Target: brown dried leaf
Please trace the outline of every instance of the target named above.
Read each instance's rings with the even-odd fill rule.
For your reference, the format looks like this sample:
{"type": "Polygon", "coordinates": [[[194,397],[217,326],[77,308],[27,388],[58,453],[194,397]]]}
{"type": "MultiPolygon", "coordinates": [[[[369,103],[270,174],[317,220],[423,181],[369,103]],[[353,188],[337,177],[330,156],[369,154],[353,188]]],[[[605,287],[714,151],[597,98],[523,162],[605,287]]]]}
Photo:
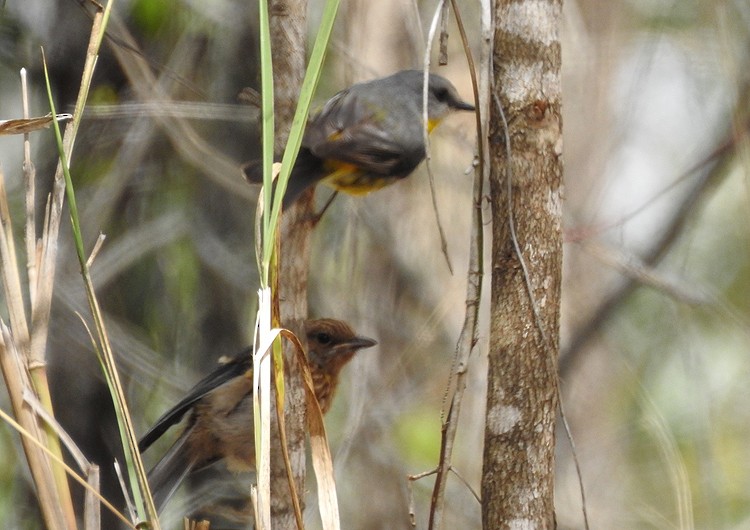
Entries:
{"type": "MultiPolygon", "coordinates": [[[[0,120],[0,135],[5,135],[24,134],[49,127],[53,120],[51,113],[45,116],[26,119],[22,119],[0,120]]],[[[64,121],[72,118],[72,114],[58,114],[56,117],[58,122],[64,121]]]]}

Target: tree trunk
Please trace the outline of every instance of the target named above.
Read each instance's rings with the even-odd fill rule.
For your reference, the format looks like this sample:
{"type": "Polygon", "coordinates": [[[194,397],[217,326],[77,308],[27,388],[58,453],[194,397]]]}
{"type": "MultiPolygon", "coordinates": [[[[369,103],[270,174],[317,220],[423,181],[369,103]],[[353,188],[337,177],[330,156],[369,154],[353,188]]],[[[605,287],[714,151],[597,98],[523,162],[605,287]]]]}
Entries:
{"type": "MultiPolygon", "coordinates": [[[[307,0],[271,0],[269,8],[274,78],[275,114],[276,133],[275,138],[275,153],[283,153],[296,108],[306,66],[307,0]]],[[[279,280],[280,316],[282,325],[292,330],[305,345],[304,321],[307,317],[307,284],[312,224],[312,194],[308,193],[282,215],[280,231],[281,243],[279,280]]],[[[300,372],[294,360],[293,350],[286,341],[284,347],[286,386],[285,421],[289,454],[296,487],[301,502],[304,494],[305,472],[305,399],[300,372]]],[[[273,530],[291,530],[297,527],[285,468],[279,444],[273,444],[271,451],[271,513],[273,530]]],[[[273,421],[272,439],[278,440],[277,426],[273,421]]]]}
{"type": "Polygon", "coordinates": [[[493,235],[490,349],[482,487],[484,529],[537,528],[554,529],[554,456],[557,401],[557,365],[562,258],[561,219],[562,183],[562,147],[559,26],[562,0],[524,2],[496,0],[493,69],[494,93],[502,106],[509,125],[510,163],[506,156],[506,132],[497,105],[492,101],[490,143],[492,148],[490,184],[493,215],[493,235]],[[513,243],[514,225],[522,262],[513,243]]]}

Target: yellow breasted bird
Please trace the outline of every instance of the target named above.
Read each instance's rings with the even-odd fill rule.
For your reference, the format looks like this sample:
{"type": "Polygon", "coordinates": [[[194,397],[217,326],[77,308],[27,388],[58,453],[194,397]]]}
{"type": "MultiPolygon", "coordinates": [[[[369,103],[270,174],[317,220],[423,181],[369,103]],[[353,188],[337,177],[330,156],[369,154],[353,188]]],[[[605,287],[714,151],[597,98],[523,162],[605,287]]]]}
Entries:
{"type": "MultiPolygon", "coordinates": [[[[363,195],[388,185],[411,174],[425,157],[423,114],[423,72],[419,70],[404,70],[383,78],[356,84],[335,94],[308,122],[299,154],[292,171],[284,199],[284,205],[289,206],[305,190],[321,181],[335,189],[354,195],[363,195]]],[[[462,100],[451,82],[437,74],[429,74],[427,111],[428,117],[427,130],[431,131],[451,111],[462,110],[473,111],[475,106],[462,100]]],[[[254,161],[243,166],[243,172],[250,182],[262,182],[261,163],[254,161]]]]}

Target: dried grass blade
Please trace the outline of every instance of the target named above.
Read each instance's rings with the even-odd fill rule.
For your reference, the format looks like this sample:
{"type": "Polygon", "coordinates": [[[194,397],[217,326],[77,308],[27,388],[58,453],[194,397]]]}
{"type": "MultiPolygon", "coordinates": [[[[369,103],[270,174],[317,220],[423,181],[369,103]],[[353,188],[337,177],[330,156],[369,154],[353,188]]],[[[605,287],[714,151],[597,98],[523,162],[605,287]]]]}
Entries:
{"type": "Polygon", "coordinates": [[[323,419],[323,415],[315,395],[312,377],[307,360],[301,345],[296,337],[290,333],[290,338],[296,346],[297,361],[301,368],[307,401],[307,425],[310,438],[311,455],[318,488],[318,499],[321,521],[324,530],[340,530],[340,519],[332,460],[323,419]]]}
{"type": "MultiPolygon", "coordinates": [[[[96,498],[117,517],[130,528],[135,530],[133,524],[106,499],[95,489],[91,488],[85,479],[68,466],[65,462],[50,451],[31,433],[4,411],[0,408],[0,418],[6,422],[18,432],[21,436],[22,440],[26,440],[44,453],[58,464],[65,469],[66,473],[81,485],[96,498]]],[[[48,524],[48,529],[59,527],[55,525],[49,526],[48,524]]]]}

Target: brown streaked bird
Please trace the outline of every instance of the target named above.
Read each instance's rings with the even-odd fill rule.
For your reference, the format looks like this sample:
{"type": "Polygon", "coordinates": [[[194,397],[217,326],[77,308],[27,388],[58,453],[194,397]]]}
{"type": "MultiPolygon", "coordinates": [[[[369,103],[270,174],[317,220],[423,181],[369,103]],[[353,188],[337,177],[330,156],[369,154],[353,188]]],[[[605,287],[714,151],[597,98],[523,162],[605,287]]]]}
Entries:
{"type": "MultiPolygon", "coordinates": [[[[335,94],[308,122],[300,150],[289,180],[283,203],[287,208],[302,192],[321,181],[335,189],[354,195],[363,195],[393,183],[410,175],[425,157],[423,113],[423,70],[404,70],[388,76],[357,84],[335,94]]],[[[452,82],[436,74],[428,74],[427,129],[430,133],[446,115],[458,110],[473,111],[475,106],[462,100],[452,82]]],[[[254,160],[242,167],[243,173],[250,182],[262,182],[262,164],[254,160]]]]}
{"type": "MultiPolygon", "coordinates": [[[[254,435],[252,425],[252,367],[251,350],[248,349],[220,366],[194,386],[182,400],[158,419],[139,442],[139,450],[143,452],[190,411],[190,416],[183,432],[149,473],[149,481],[157,508],[161,509],[186,477],[223,459],[231,471],[249,471],[255,468],[254,435]]],[[[339,373],[359,349],[370,347],[376,344],[374,340],[356,335],[347,323],[332,318],[306,321],[305,328],[308,345],[307,356],[313,380],[315,393],[323,413],[329,411],[338,383],[339,373]]]]}

